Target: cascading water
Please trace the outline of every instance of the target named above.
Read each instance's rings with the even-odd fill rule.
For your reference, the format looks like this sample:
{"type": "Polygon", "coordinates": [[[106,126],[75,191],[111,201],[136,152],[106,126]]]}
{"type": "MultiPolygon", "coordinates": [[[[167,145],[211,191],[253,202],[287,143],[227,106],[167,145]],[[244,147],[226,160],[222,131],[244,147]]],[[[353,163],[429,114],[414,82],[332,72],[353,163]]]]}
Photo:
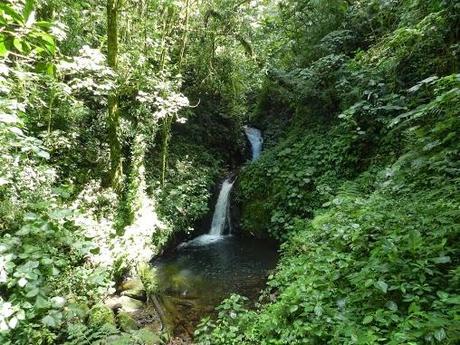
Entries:
{"type": "MultiPolygon", "coordinates": [[[[191,330],[220,303],[232,293],[237,293],[245,296],[256,302],[259,292],[263,287],[270,272],[275,266],[277,259],[276,245],[267,240],[246,238],[226,235],[232,233],[230,218],[230,197],[235,180],[232,174],[222,184],[215,207],[211,226],[208,232],[178,246],[176,251],[158,258],[154,263],[157,269],[158,279],[163,289],[162,300],[175,333],[180,334],[187,333],[191,335],[191,330]]],[[[262,147],[262,139],[261,132],[255,128],[245,127],[245,131],[252,148],[252,161],[256,160],[260,155],[262,147]]]]}
{"type": "Polygon", "coordinates": [[[227,225],[231,233],[231,224],[229,215],[230,207],[230,193],[232,189],[234,182],[228,177],[223,183],[216,205],[212,221],[211,228],[208,235],[224,235],[227,225]]]}
{"type": "Polygon", "coordinates": [[[225,231],[228,227],[230,234],[231,232],[230,205],[230,195],[234,182],[229,176],[223,183],[218,198],[212,220],[210,231],[206,234],[197,237],[180,245],[179,247],[191,247],[204,246],[218,241],[224,238],[225,231]]]}
{"type": "Polygon", "coordinates": [[[263,139],[260,130],[252,127],[246,126],[244,127],[245,133],[251,145],[252,153],[252,161],[254,161],[258,159],[261,153],[262,149],[263,139]]]}
{"type": "MultiPolygon", "coordinates": [[[[219,241],[225,237],[226,229],[229,229],[228,233],[231,234],[230,200],[230,195],[235,181],[230,177],[223,182],[215,208],[210,229],[208,233],[197,237],[180,245],[179,247],[187,247],[204,246],[219,241]]],[[[252,162],[259,158],[262,150],[263,139],[260,130],[252,127],[246,126],[245,125],[244,130],[252,148],[252,162]]]]}

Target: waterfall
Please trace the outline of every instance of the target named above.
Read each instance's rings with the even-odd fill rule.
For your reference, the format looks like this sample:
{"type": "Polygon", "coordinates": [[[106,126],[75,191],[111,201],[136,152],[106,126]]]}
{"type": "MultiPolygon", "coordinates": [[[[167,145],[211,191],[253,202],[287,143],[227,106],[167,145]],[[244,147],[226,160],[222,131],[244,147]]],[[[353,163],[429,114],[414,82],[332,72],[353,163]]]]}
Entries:
{"type": "Polygon", "coordinates": [[[252,161],[254,161],[258,159],[261,153],[262,149],[263,139],[260,130],[252,127],[246,126],[244,126],[245,133],[251,145],[252,153],[252,161]]]}
{"type": "Polygon", "coordinates": [[[230,207],[230,193],[232,189],[234,182],[228,177],[223,183],[220,191],[213,216],[211,228],[208,235],[224,235],[225,230],[227,223],[230,229],[231,228],[229,215],[230,207]]]}
{"type": "MultiPolygon", "coordinates": [[[[228,177],[223,183],[218,197],[213,216],[210,231],[206,234],[197,237],[187,242],[182,243],[178,248],[200,246],[207,245],[221,240],[224,236],[226,230],[228,227],[230,235],[232,231],[231,226],[230,201],[230,194],[235,181],[232,177],[228,177]]],[[[255,161],[260,155],[262,148],[263,141],[261,131],[255,128],[245,126],[244,129],[247,137],[251,145],[252,151],[252,161],[255,161]]]]}

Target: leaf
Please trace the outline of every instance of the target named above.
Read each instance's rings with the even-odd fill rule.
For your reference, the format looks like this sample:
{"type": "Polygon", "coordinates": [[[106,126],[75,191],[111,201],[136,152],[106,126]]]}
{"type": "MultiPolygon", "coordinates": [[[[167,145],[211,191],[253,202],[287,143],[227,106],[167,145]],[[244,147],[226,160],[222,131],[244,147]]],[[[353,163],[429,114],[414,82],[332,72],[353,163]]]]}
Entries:
{"type": "Polygon", "coordinates": [[[20,287],[24,287],[28,282],[29,281],[25,278],[23,276],[20,280],[19,278],[18,284],[20,287]]]}
{"type": "Polygon", "coordinates": [[[33,297],[37,296],[39,292],[39,288],[35,287],[36,288],[32,288],[26,295],[26,297],[30,298],[33,297]]]}
{"type": "Polygon", "coordinates": [[[434,337],[439,341],[441,341],[446,338],[446,333],[444,329],[443,328],[436,330],[434,333],[434,337]]]}
{"type": "Polygon", "coordinates": [[[397,304],[393,301],[388,301],[385,305],[388,309],[394,312],[395,312],[399,309],[398,308],[397,304]]]}
{"type": "Polygon", "coordinates": [[[441,257],[434,258],[432,259],[434,263],[439,264],[443,264],[451,262],[451,258],[448,256],[439,256],[441,257]]]}
{"type": "Polygon", "coordinates": [[[373,321],[373,317],[372,315],[368,315],[363,319],[362,323],[364,324],[368,324],[372,322],[373,321]]]}
{"type": "MultiPolygon", "coordinates": [[[[33,11],[35,0],[26,0],[25,3],[23,10],[23,16],[25,20],[26,21],[28,22],[29,21],[31,16],[34,16],[34,11],[33,11]]],[[[27,24],[26,25],[27,27],[27,24]]]]}
{"type": "Polygon", "coordinates": [[[418,91],[423,85],[432,83],[432,82],[437,80],[440,79],[436,76],[431,76],[421,81],[414,86],[409,89],[408,88],[408,92],[413,93],[418,91]]]}
{"type": "Polygon", "coordinates": [[[57,296],[52,298],[51,299],[51,303],[52,303],[54,308],[61,308],[65,305],[66,301],[65,297],[57,296]]]}
{"type": "Polygon", "coordinates": [[[18,320],[24,320],[25,318],[25,311],[21,309],[16,313],[15,317],[16,316],[18,320]]]}
{"type": "Polygon", "coordinates": [[[46,160],[49,160],[50,158],[50,154],[48,152],[41,150],[40,149],[37,153],[37,157],[38,156],[46,160]]]}
{"type": "Polygon", "coordinates": [[[364,284],[364,285],[367,289],[369,287],[373,284],[373,280],[371,279],[367,279],[364,284]]]}
{"type": "Polygon", "coordinates": [[[2,10],[8,15],[13,18],[16,22],[22,23],[23,22],[23,18],[22,15],[17,12],[8,4],[4,3],[0,3],[0,10],[2,10]]]}
{"type": "Polygon", "coordinates": [[[321,316],[323,312],[323,308],[319,305],[316,305],[314,309],[315,314],[319,317],[320,316],[321,316]]]}
{"type": "Polygon", "coordinates": [[[46,300],[46,299],[41,296],[37,296],[37,298],[34,306],[35,306],[36,309],[45,309],[50,307],[50,302],[46,300]]]}
{"type": "Polygon", "coordinates": [[[16,38],[14,38],[13,43],[14,47],[20,52],[22,53],[23,51],[22,41],[20,39],[16,38]]]}
{"type": "Polygon", "coordinates": [[[0,57],[3,57],[7,55],[8,51],[7,47],[6,47],[4,39],[0,36],[0,57]]]}
{"type": "Polygon", "coordinates": [[[56,220],[60,220],[65,218],[71,215],[72,213],[72,211],[67,209],[56,209],[58,210],[54,210],[49,213],[50,218],[56,220]]]}
{"type": "Polygon", "coordinates": [[[16,127],[13,127],[9,128],[9,131],[17,135],[18,136],[22,136],[20,137],[24,136],[24,134],[21,129],[20,129],[16,127]]]}
{"type": "Polygon", "coordinates": [[[26,22],[25,25],[25,26],[29,28],[32,27],[36,20],[36,18],[35,11],[32,11],[28,17],[26,22]]]}
{"type": "Polygon", "coordinates": [[[385,293],[387,293],[388,288],[388,284],[383,281],[380,280],[376,282],[375,285],[378,289],[385,293]]]}
{"type": "Polygon", "coordinates": [[[17,328],[16,327],[18,323],[18,318],[14,317],[13,317],[9,320],[8,325],[11,329],[17,328]]]}
{"type": "Polygon", "coordinates": [[[297,311],[299,307],[298,305],[292,305],[289,309],[290,313],[293,313],[297,311]]]}
{"type": "Polygon", "coordinates": [[[52,317],[49,315],[46,316],[41,319],[43,320],[41,320],[44,325],[51,327],[56,327],[58,324],[57,320],[56,320],[52,317]]]}

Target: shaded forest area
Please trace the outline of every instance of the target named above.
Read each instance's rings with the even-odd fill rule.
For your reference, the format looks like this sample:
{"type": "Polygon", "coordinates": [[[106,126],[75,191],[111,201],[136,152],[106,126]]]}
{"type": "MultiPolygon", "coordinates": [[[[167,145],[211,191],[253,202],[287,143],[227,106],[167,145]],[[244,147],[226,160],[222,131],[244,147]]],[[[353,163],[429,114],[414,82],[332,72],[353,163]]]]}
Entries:
{"type": "Polygon", "coordinates": [[[460,340],[460,272],[459,265],[460,191],[460,73],[460,4],[454,0],[83,0],[7,0],[0,3],[0,344],[156,344],[193,343],[206,345],[381,344],[458,344],[460,340]],[[204,318],[194,332],[194,339],[175,339],[160,302],[163,290],[149,261],[180,241],[202,232],[211,214],[217,185],[233,171],[239,171],[232,198],[238,214],[239,236],[276,239],[280,244],[280,260],[256,301],[234,294],[222,302],[215,314],[204,318]],[[107,303],[109,299],[127,292],[141,295],[159,325],[149,327],[107,303]],[[256,163],[244,164],[251,151],[243,133],[246,124],[263,130],[264,151],[256,163]]]}

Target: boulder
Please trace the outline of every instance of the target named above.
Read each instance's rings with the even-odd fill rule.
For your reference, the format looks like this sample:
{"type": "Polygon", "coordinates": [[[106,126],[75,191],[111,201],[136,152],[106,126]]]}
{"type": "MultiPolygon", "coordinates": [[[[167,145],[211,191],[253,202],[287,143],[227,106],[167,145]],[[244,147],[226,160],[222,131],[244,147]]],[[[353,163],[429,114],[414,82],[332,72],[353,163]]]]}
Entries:
{"type": "Polygon", "coordinates": [[[139,279],[131,279],[124,282],[121,286],[121,295],[144,301],[146,300],[146,294],[144,286],[141,280],[139,279]]]}
{"type": "Polygon", "coordinates": [[[119,310],[124,311],[129,313],[133,313],[138,311],[142,309],[144,307],[144,303],[142,301],[126,296],[114,296],[106,299],[104,303],[106,307],[107,307],[113,310],[119,310]]]}

